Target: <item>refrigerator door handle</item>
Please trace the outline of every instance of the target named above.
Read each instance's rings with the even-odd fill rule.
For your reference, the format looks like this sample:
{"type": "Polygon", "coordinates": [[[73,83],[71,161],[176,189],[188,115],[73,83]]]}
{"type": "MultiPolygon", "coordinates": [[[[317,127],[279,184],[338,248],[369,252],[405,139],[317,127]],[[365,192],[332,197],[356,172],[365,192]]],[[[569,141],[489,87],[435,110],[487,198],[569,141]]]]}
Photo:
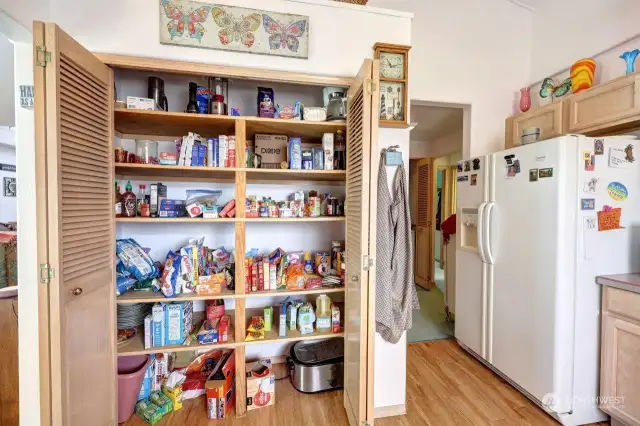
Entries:
{"type": "Polygon", "coordinates": [[[483,201],[480,205],[478,209],[477,232],[477,242],[479,254],[481,259],[482,263],[487,263],[484,245],[484,211],[487,203],[483,201]]]}
{"type": "Polygon", "coordinates": [[[490,264],[494,264],[494,258],[492,250],[491,238],[492,220],[492,215],[495,204],[494,202],[489,202],[491,203],[487,203],[486,210],[483,216],[484,220],[483,227],[485,237],[482,245],[485,251],[486,263],[490,264]]]}

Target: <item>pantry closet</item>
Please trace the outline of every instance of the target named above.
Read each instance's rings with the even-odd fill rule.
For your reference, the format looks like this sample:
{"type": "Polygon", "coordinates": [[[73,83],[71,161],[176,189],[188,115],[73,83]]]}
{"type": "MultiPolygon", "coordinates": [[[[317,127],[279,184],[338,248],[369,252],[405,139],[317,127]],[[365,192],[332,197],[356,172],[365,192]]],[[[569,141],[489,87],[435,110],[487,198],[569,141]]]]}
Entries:
{"type": "MultiPolygon", "coordinates": [[[[344,405],[351,425],[373,424],[373,381],[375,297],[374,275],[377,162],[378,60],[365,59],[359,73],[353,79],[114,55],[92,54],[54,24],[34,23],[36,151],[37,190],[35,196],[38,224],[38,262],[40,266],[39,309],[41,391],[40,396],[42,424],[77,425],[84,424],[111,425],[116,423],[117,387],[116,363],[118,356],[201,349],[230,348],[236,351],[236,417],[246,414],[245,364],[247,351],[257,346],[337,336],[314,333],[306,336],[292,331],[284,339],[273,332],[258,342],[244,342],[252,307],[268,306],[276,298],[325,294],[344,299],[343,318],[345,346],[344,377],[344,405]],[[116,304],[168,301],[156,293],[130,293],[115,297],[115,238],[154,234],[169,240],[177,231],[187,238],[196,238],[201,229],[222,234],[218,227],[229,227],[236,258],[235,289],[215,296],[182,295],[172,301],[218,299],[233,302],[231,336],[227,343],[198,347],[176,346],[146,349],[141,337],[118,347],[116,343],[116,304]],[[281,120],[243,116],[238,117],[120,109],[114,107],[114,87],[120,74],[141,71],[190,77],[211,76],[255,80],[267,84],[280,83],[321,90],[322,85],[348,87],[349,116],[346,123],[281,120]],[[266,239],[275,232],[285,234],[289,228],[302,226],[319,228],[310,235],[317,235],[332,226],[344,226],[341,239],[346,240],[345,288],[253,293],[245,294],[243,254],[250,248],[247,240],[266,239]],[[126,180],[211,183],[228,185],[240,207],[235,218],[218,219],[114,218],[114,179],[126,180]],[[114,163],[114,138],[177,137],[190,131],[211,134],[235,134],[237,154],[235,167],[225,168],[120,164],[114,163]],[[347,170],[245,169],[245,146],[258,133],[274,133],[313,138],[342,129],[347,132],[347,170]],[[293,192],[301,184],[340,186],[346,195],[345,217],[293,218],[247,218],[243,207],[248,185],[281,185],[293,192]]],[[[168,241],[177,246],[181,241],[168,241]]]]}

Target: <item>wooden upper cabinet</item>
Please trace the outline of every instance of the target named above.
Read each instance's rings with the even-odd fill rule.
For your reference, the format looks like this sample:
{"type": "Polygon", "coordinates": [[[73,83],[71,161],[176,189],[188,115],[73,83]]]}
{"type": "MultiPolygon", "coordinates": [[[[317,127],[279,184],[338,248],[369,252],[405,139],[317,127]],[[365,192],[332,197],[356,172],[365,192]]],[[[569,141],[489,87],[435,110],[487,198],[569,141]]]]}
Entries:
{"type": "Polygon", "coordinates": [[[563,111],[564,101],[558,101],[551,104],[536,108],[522,114],[506,119],[505,149],[520,145],[520,140],[523,129],[531,127],[537,127],[541,129],[541,139],[548,139],[562,135],[564,133],[563,120],[563,111]]]}
{"type": "Polygon", "coordinates": [[[606,83],[572,96],[567,100],[569,108],[568,132],[575,133],[585,133],[607,128],[619,126],[640,120],[640,85],[640,74],[631,74],[606,83]]]}

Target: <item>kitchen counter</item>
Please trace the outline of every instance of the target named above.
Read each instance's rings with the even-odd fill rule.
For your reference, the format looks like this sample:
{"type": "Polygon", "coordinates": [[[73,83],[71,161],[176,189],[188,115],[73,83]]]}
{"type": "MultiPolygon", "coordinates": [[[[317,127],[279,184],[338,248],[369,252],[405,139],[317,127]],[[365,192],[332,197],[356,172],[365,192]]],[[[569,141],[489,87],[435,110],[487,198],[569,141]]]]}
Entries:
{"type": "Polygon", "coordinates": [[[640,273],[635,273],[631,274],[620,274],[614,275],[596,276],[596,283],[605,286],[613,287],[619,289],[636,293],[640,293],[640,273]]]}

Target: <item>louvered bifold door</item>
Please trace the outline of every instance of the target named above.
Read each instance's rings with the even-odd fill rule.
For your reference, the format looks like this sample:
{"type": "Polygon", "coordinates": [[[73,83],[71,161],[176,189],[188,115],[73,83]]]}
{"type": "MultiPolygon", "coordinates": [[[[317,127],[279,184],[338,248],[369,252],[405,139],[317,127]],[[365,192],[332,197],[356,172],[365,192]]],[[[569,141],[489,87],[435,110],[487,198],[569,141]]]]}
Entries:
{"type": "Polygon", "coordinates": [[[377,144],[377,116],[373,113],[378,103],[375,92],[379,62],[369,59],[364,63],[348,93],[347,144],[347,167],[345,212],[346,216],[345,332],[344,403],[351,426],[373,423],[373,372],[374,302],[375,289],[370,284],[370,276],[373,272],[367,265],[367,257],[371,253],[370,226],[373,220],[375,230],[375,210],[371,210],[371,191],[372,150],[377,144]]]}
{"type": "Polygon", "coordinates": [[[44,100],[36,110],[37,143],[37,150],[45,155],[45,173],[40,173],[38,185],[46,185],[46,206],[42,205],[43,199],[38,199],[38,208],[46,208],[45,220],[39,222],[38,238],[47,238],[47,259],[49,278],[41,280],[49,289],[49,327],[51,421],[53,425],[112,425],[116,423],[116,387],[114,256],[113,167],[112,158],[113,120],[113,72],[54,24],[34,23],[34,33],[36,97],[44,100]]]}
{"type": "Polygon", "coordinates": [[[434,247],[432,223],[434,198],[433,160],[429,158],[418,161],[417,165],[418,183],[418,199],[416,227],[416,271],[415,278],[418,285],[428,289],[432,288],[434,284],[433,277],[435,263],[433,254],[434,252],[434,247]]]}

